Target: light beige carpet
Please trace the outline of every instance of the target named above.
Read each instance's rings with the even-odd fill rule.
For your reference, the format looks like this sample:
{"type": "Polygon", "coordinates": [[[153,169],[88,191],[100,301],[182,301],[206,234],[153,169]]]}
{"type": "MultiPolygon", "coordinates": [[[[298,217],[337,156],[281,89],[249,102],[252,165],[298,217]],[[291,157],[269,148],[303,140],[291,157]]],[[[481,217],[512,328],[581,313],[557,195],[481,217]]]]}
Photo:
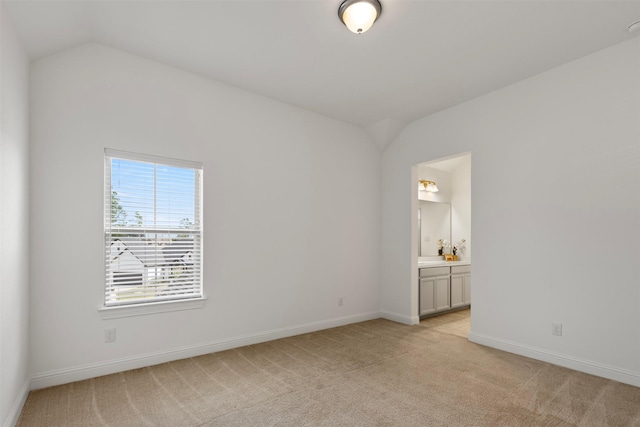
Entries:
{"type": "Polygon", "coordinates": [[[370,321],[318,332],[35,391],[29,395],[18,425],[22,426],[572,426],[640,426],[640,388],[630,386],[470,343],[464,337],[468,331],[468,311],[423,321],[419,326],[406,326],[383,320],[370,321]]]}

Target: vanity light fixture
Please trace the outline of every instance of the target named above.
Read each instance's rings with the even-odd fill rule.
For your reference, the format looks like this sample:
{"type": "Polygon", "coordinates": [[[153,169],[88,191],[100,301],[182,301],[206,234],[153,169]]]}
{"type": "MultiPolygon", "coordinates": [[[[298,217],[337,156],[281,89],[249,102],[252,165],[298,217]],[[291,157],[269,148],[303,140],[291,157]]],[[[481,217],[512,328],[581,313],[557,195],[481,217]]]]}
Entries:
{"type": "Polygon", "coordinates": [[[381,11],[381,3],[377,0],[345,0],[339,7],[338,13],[340,19],[350,31],[357,34],[361,34],[365,32],[370,28],[380,15],[381,11]]]}
{"type": "Polygon", "coordinates": [[[423,180],[419,180],[419,191],[436,192],[440,191],[439,190],[435,182],[433,181],[423,180]]]}

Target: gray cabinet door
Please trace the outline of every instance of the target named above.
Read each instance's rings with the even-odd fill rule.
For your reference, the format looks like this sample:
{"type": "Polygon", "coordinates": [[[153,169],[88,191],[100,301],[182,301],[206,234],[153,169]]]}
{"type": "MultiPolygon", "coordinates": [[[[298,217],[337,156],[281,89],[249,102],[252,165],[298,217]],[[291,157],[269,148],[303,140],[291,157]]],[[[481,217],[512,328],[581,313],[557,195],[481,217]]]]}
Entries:
{"type": "Polygon", "coordinates": [[[440,267],[427,267],[419,269],[419,315],[423,316],[435,313],[443,312],[461,307],[469,306],[471,303],[471,265],[462,265],[464,266],[440,267]]]}
{"type": "Polygon", "coordinates": [[[471,274],[470,273],[464,275],[464,301],[465,305],[470,305],[471,303],[471,274]]]}
{"type": "Polygon", "coordinates": [[[465,298],[465,279],[464,275],[451,275],[451,308],[455,308],[460,307],[466,305],[465,298]]]}
{"type": "Polygon", "coordinates": [[[436,277],[436,290],[435,294],[436,304],[436,311],[441,311],[450,309],[450,276],[446,276],[442,277],[436,277]]]}
{"type": "Polygon", "coordinates": [[[436,312],[435,298],[436,280],[438,278],[432,277],[426,278],[420,278],[420,290],[419,288],[420,295],[420,316],[430,314],[436,312]]]}

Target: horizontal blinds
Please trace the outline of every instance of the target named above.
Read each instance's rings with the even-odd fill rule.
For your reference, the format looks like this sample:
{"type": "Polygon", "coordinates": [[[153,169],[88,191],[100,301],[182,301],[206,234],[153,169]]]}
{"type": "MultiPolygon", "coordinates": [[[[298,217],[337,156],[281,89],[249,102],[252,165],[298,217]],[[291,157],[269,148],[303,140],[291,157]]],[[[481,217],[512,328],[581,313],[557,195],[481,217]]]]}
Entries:
{"type": "Polygon", "coordinates": [[[199,163],[107,150],[105,154],[105,306],[114,306],[201,297],[202,255],[201,197],[202,167],[199,163]]]}

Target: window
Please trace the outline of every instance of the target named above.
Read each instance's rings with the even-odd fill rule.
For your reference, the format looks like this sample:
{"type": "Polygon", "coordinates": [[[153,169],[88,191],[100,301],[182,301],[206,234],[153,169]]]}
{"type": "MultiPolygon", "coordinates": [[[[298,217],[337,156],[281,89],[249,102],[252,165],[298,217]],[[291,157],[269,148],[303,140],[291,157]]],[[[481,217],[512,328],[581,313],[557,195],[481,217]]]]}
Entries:
{"type": "Polygon", "coordinates": [[[202,164],[195,162],[170,159],[105,149],[105,192],[104,196],[105,270],[106,281],[104,307],[140,305],[148,303],[202,298],[202,231],[201,220],[202,198],[202,164]]]}

